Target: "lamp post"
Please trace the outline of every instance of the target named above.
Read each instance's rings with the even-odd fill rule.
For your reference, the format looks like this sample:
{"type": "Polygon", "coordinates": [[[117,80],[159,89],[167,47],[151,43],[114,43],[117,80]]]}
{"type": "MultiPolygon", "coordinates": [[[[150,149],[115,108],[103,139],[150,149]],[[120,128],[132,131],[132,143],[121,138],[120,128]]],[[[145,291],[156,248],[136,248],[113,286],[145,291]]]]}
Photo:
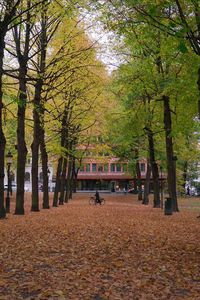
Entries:
{"type": "Polygon", "coordinates": [[[161,209],[163,209],[163,187],[162,174],[163,167],[161,165],[160,168],[160,174],[161,178],[160,176],[161,182],[161,209]]]}
{"type": "Polygon", "coordinates": [[[10,213],[10,199],[11,185],[10,166],[11,168],[12,160],[13,156],[10,151],[9,151],[7,155],[6,154],[7,164],[7,176],[8,180],[7,189],[6,204],[6,213],[10,213]]]}

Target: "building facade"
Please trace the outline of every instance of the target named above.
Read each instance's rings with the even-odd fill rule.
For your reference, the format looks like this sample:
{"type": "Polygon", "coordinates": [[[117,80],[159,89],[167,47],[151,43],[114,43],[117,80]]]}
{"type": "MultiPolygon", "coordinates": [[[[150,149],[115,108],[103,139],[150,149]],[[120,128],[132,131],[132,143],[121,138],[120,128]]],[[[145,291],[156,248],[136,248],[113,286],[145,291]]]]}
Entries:
{"type": "MultiPolygon", "coordinates": [[[[109,190],[113,192],[126,190],[134,186],[134,177],[129,169],[128,162],[122,162],[119,158],[113,157],[109,157],[105,158],[84,158],[78,174],[77,187],[78,190],[93,190],[97,189],[102,190],[109,190]]],[[[144,179],[146,174],[146,161],[141,159],[140,163],[141,179],[144,179]]]]}

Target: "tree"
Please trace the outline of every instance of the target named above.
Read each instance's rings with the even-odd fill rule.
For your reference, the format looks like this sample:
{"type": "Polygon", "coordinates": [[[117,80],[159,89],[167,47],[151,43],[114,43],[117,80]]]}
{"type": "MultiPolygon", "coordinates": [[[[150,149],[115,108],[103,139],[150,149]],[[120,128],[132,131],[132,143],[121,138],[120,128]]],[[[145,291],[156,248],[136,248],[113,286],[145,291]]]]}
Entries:
{"type": "MultiPolygon", "coordinates": [[[[176,106],[177,101],[182,102],[183,94],[177,89],[181,86],[177,83],[177,78],[182,78],[181,81],[185,80],[191,84],[191,80],[187,77],[187,79],[182,71],[187,64],[184,57],[190,58],[190,70],[193,69],[192,73],[197,71],[198,59],[196,59],[196,65],[193,61],[194,57],[198,52],[198,47],[197,42],[199,38],[199,31],[198,27],[199,21],[198,13],[199,9],[199,5],[196,0],[189,4],[184,1],[166,1],[153,3],[149,1],[114,1],[108,1],[104,2],[94,1],[96,6],[100,8],[101,18],[107,26],[107,28],[114,30],[128,47],[129,51],[123,51],[124,55],[121,57],[126,61],[143,56],[144,61],[148,57],[153,59],[158,72],[155,89],[157,95],[153,95],[154,100],[162,100],[165,113],[163,117],[166,140],[171,143],[170,148],[168,143],[166,147],[168,166],[168,178],[175,178],[168,182],[170,193],[174,199],[176,199],[174,182],[176,177],[175,166],[174,143],[175,139],[174,133],[176,118],[173,116],[177,113],[172,109],[176,106]],[[136,39],[137,50],[133,51],[133,44],[136,39]],[[172,80],[173,74],[176,86],[172,84],[172,80]],[[153,42],[146,42],[154,36],[153,42]],[[170,120],[171,118],[174,126],[170,127],[170,120]],[[190,40],[191,50],[187,45],[190,40]],[[182,95],[177,97],[177,92],[182,95]]],[[[196,99],[194,99],[195,91],[192,96],[193,101],[192,105],[195,105],[196,99]]],[[[195,112],[189,120],[193,123],[192,118],[195,118],[195,112]]]]}
{"type": "MultiPolygon", "coordinates": [[[[123,1],[114,1],[110,0],[106,1],[98,1],[94,0],[93,2],[96,8],[97,6],[102,12],[102,17],[109,27],[109,28],[116,29],[122,33],[129,31],[139,25],[139,26],[145,23],[149,26],[151,26],[156,30],[158,29],[164,33],[167,38],[170,34],[173,37],[177,44],[177,49],[183,53],[187,52],[189,47],[198,58],[200,55],[200,6],[198,0],[190,1],[185,0],[181,1],[180,0],[160,1],[154,3],[148,0],[139,1],[135,0],[131,1],[127,0],[123,1]]],[[[198,67],[198,77],[197,81],[198,95],[198,107],[199,119],[200,117],[200,67],[198,67]]],[[[89,7],[93,9],[93,5],[89,7]]]]}
{"type": "Polygon", "coordinates": [[[15,20],[15,16],[16,10],[19,4],[20,4],[20,0],[12,1],[14,0],[10,0],[6,1],[2,1],[0,4],[1,17],[0,18],[0,218],[5,218],[6,214],[4,204],[4,165],[5,149],[6,141],[3,130],[3,120],[2,116],[3,108],[3,85],[2,81],[3,75],[3,62],[5,46],[5,37],[9,29],[9,25],[15,20]]]}

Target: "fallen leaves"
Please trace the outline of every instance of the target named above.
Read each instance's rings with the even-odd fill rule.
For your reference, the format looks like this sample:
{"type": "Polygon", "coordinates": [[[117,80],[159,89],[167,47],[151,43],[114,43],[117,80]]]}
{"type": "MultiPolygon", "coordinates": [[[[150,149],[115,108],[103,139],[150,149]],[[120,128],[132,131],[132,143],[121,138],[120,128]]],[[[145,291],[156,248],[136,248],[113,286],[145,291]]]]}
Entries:
{"type": "Polygon", "coordinates": [[[174,214],[169,217],[164,215],[161,210],[141,205],[132,195],[111,196],[107,195],[106,206],[89,206],[88,201],[89,196],[77,194],[74,200],[68,204],[61,207],[48,210],[42,210],[38,213],[29,213],[30,201],[27,201],[27,214],[23,216],[8,215],[8,219],[0,222],[0,300],[32,300],[36,299],[41,300],[79,300],[129,300],[178,299],[198,300],[200,292],[200,246],[199,221],[193,211],[185,211],[174,214]]]}

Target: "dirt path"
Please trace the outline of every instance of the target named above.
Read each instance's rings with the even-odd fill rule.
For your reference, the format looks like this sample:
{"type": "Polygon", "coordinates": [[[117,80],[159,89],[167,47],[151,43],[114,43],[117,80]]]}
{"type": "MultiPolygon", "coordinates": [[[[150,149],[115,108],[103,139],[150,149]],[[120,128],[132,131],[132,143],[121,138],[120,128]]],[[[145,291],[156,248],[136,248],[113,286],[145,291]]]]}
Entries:
{"type": "Polygon", "coordinates": [[[38,213],[30,213],[29,195],[27,196],[26,205],[27,214],[23,216],[15,216],[10,214],[7,219],[0,221],[0,300],[36,299],[83,300],[133,300],[188,299],[195,300],[200,299],[200,219],[196,219],[196,213],[189,211],[180,212],[166,217],[161,210],[141,205],[132,195],[105,195],[106,200],[106,206],[89,206],[87,194],[77,194],[71,202],[66,205],[48,210],[42,210],[38,213]]]}

